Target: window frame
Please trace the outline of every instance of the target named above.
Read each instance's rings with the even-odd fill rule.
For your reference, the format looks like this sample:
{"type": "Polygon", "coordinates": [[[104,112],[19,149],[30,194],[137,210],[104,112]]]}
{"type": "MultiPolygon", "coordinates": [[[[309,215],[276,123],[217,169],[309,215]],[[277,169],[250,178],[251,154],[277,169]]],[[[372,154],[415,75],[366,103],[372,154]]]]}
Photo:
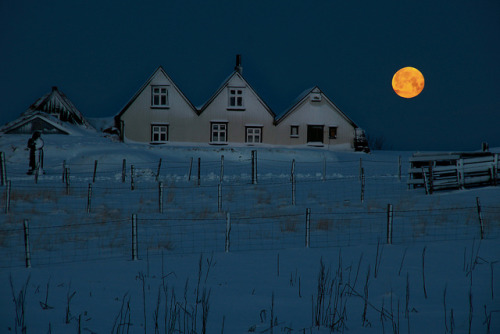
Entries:
{"type": "Polygon", "coordinates": [[[167,123],[156,123],[158,124],[153,123],[152,125],[151,123],[151,141],[149,141],[153,144],[158,144],[167,143],[169,140],[169,124],[167,123]],[[161,129],[164,128],[165,140],[161,140],[162,133],[161,129]],[[159,128],[159,132],[155,132],[155,127],[159,128]],[[155,134],[158,135],[158,140],[155,140],[155,134]]]}
{"type": "Polygon", "coordinates": [[[222,145],[227,144],[228,140],[228,122],[211,122],[210,125],[210,144],[215,144],[222,145]],[[219,140],[215,141],[214,140],[214,127],[216,125],[220,127],[216,130],[218,134],[217,136],[219,140]],[[220,133],[224,133],[225,135],[225,140],[223,141],[220,140],[220,133]],[[222,131],[220,128],[221,125],[224,125],[225,128],[222,131]]]}
{"type": "Polygon", "coordinates": [[[170,86],[168,85],[151,85],[151,108],[154,109],[166,109],[170,108],[169,98],[169,94],[170,86]],[[158,97],[158,104],[155,104],[155,98],[158,97]],[[165,103],[162,103],[162,97],[166,98],[165,99],[165,103]],[[159,92],[155,92],[156,89],[159,89],[159,92]],[[162,92],[162,89],[166,90],[164,91],[166,92],[162,92]]]}
{"type": "Polygon", "coordinates": [[[237,111],[241,111],[245,110],[245,87],[229,86],[228,85],[227,96],[228,94],[227,109],[230,110],[237,111]],[[238,103],[238,99],[240,99],[240,103],[238,103]],[[233,101],[232,103],[232,99],[234,99],[233,101]],[[234,91],[234,93],[231,92],[234,91]]]}
{"type": "MultiPolygon", "coordinates": [[[[245,142],[248,144],[259,144],[263,142],[263,127],[261,126],[246,126],[245,129],[245,142]],[[257,130],[259,131],[258,138],[259,136],[259,140],[258,142],[252,141],[251,142],[247,139],[249,139],[249,130],[257,130]]],[[[253,132],[252,137],[255,138],[255,133],[254,134],[253,132]]]]}
{"type": "Polygon", "coordinates": [[[329,126],[329,127],[328,131],[329,139],[337,139],[338,135],[338,126],[329,126]],[[332,130],[334,130],[334,135],[332,135],[332,130]]]}
{"type": "Polygon", "coordinates": [[[299,125],[291,125],[290,128],[290,137],[293,138],[299,138],[299,127],[300,129],[299,125]],[[294,131],[295,129],[296,130],[295,132],[297,133],[294,133],[294,131]]]}

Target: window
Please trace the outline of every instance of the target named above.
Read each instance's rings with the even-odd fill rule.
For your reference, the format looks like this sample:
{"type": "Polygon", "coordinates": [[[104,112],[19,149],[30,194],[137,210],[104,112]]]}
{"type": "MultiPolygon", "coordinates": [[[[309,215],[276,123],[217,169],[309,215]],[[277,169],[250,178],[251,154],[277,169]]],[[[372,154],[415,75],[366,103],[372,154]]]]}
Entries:
{"type": "Polygon", "coordinates": [[[299,126],[295,125],[292,125],[290,128],[290,136],[293,137],[299,137],[299,126]]]}
{"type": "Polygon", "coordinates": [[[337,137],[337,129],[339,128],[335,127],[329,127],[329,139],[336,139],[337,137]]]}
{"type": "Polygon", "coordinates": [[[262,128],[260,127],[247,127],[246,130],[246,142],[249,143],[261,143],[262,141],[262,128]]]}
{"type": "Polygon", "coordinates": [[[211,142],[214,143],[226,143],[227,141],[227,123],[212,123],[211,126],[211,142]]]}
{"type": "Polygon", "coordinates": [[[229,98],[228,102],[228,106],[230,109],[234,109],[239,110],[244,109],[243,98],[243,88],[229,87],[228,90],[228,94],[229,98]]]}
{"type": "Polygon", "coordinates": [[[151,142],[154,143],[158,143],[167,142],[168,140],[168,125],[164,125],[154,124],[152,125],[151,126],[151,142]]]}
{"type": "Polygon", "coordinates": [[[166,108],[169,106],[168,93],[168,86],[152,86],[152,93],[151,106],[154,108],[166,108]]]}

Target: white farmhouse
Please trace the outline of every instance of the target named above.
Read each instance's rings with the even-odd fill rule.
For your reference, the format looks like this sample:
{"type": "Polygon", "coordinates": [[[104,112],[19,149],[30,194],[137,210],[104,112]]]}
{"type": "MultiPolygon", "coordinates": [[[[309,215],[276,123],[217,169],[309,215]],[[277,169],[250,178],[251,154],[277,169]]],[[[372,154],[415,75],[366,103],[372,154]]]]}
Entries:
{"type": "Polygon", "coordinates": [[[292,106],[276,119],[275,142],[282,145],[300,145],[321,146],[334,146],[338,149],[345,149],[349,150],[354,148],[354,139],[356,136],[357,125],[340,110],[317,86],[303,92],[292,106]]]}
{"type": "Polygon", "coordinates": [[[160,66],[115,118],[116,127],[120,129],[122,140],[160,144],[175,142],[203,143],[213,145],[224,145],[230,143],[253,145],[265,144],[280,145],[324,146],[332,149],[347,150],[367,150],[366,142],[363,131],[346,115],[317,87],[305,91],[290,108],[278,117],[259,96],[242,75],[241,58],[238,54],[234,71],[206,103],[197,110],[160,66]]]}

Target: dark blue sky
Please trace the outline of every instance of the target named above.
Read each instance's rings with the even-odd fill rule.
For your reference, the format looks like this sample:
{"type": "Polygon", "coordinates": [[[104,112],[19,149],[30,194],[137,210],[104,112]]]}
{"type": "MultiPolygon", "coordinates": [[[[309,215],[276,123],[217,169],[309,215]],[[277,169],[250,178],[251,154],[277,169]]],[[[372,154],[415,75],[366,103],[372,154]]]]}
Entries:
{"type": "Polygon", "coordinates": [[[86,117],[107,117],[117,114],[154,70],[161,64],[194,105],[203,104],[233,70],[236,53],[242,54],[244,76],[275,113],[280,114],[304,89],[317,85],[350,117],[371,136],[385,136],[386,148],[413,150],[479,150],[482,140],[500,148],[500,2],[496,0],[415,1],[331,0],[218,0],[106,1],[102,0],[42,1],[0,0],[0,123],[4,124],[14,119],[56,84],[86,117]],[[400,67],[414,66],[424,74],[426,82],[423,92],[417,98],[405,99],[394,94],[391,85],[392,76],[400,67]]]}

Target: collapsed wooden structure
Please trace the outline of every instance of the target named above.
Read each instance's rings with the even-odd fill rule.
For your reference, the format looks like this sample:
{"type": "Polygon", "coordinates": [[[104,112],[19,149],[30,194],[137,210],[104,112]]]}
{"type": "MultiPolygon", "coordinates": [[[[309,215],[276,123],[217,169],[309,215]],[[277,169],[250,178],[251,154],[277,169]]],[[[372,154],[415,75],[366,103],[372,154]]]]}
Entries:
{"type": "Polygon", "coordinates": [[[451,189],[461,189],[480,186],[497,185],[499,164],[498,154],[490,152],[463,152],[459,153],[416,153],[409,159],[410,165],[409,171],[408,186],[415,188],[424,187],[427,193],[429,194],[436,190],[451,189]]]}

